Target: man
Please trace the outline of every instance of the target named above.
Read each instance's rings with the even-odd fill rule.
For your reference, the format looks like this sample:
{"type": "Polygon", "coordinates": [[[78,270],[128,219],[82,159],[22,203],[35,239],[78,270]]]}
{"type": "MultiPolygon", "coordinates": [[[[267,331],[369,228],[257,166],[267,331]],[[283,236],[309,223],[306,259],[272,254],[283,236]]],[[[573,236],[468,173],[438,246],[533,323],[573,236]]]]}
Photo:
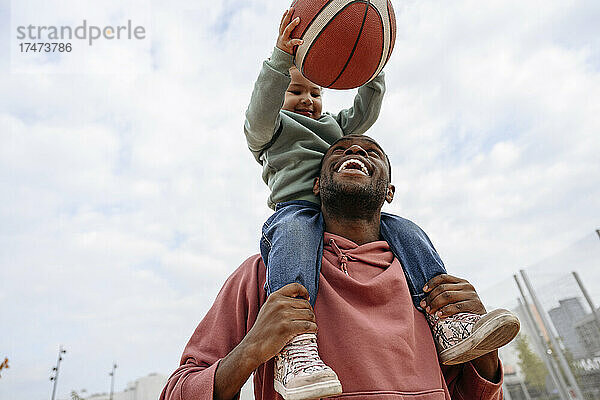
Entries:
{"type": "MultiPolygon", "coordinates": [[[[468,363],[450,367],[440,367],[434,342],[424,315],[414,307],[402,268],[385,241],[380,241],[380,213],[384,201],[392,202],[395,187],[389,182],[389,161],[380,146],[370,137],[348,135],[333,144],[323,158],[320,177],[315,180],[314,193],[321,198],[325,228],[323,258],[317,301],[312,311],[305,288],[298,284],[287,285],[267,298],[264,290],[265,268],[259,255],[249,258],[229,277],[214,304],[196,330],[185,349],[180,366],[170,378],[161,396],[163,400],[234,399],[253,371],[256,398],[267,400],[279,398],[273,387],[273,358],[294,336],[327,332],[318,338],[321,358],[336,371],[343,388],[342,397],[357,399],[404,399],[410,396],[412,400],[470,399],[501,400],[502,368],[495,350],[468,363]],[[355,157],[369,167],[369,174],[340,168],[343,162],[355,157]]],[[[458,312],[485,314],[485,310],[474,289],[467,281],[447,275],[440,275],[429,282],[424,307],[432,315],[450,316],[458,312]]],[[[301,354],[309,359],[315,355],[301,354]]]]}

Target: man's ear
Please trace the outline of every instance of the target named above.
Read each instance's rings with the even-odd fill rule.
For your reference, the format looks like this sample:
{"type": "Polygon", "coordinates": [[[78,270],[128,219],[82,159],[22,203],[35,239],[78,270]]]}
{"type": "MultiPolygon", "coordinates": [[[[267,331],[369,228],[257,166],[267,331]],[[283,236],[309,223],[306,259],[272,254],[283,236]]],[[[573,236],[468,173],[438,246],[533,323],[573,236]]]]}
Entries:
{"type": "Polygon", "coordinates": [[[316,177],[314,181],[313,188],[313,193],[315,196],[319,196],[320,192],[319,183],[319,177],[316,177]]]}
{"type": "Polygon", "coordinates": [[[391,184],[389,184],[388,187],[385,200],[389,203],[391,203],[393,199],[395,191],[395,186],[391,184]]]}

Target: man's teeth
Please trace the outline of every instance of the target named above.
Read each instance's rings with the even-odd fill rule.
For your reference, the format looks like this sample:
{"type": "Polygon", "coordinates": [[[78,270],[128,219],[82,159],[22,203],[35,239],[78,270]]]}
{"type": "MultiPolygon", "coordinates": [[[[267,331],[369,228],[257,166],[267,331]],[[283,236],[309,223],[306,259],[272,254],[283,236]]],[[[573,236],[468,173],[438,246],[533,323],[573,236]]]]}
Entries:
{"type": "Polygon", "coordinates": [[[357,159],[351,159],[347,160],[339,167],[337,172],[340,172],[345,169],[351,164],[355,164],[359,166],[360,168],[361,169],[352,168],[360,171],[364,174],[368,176],[369,175],[368,170],[364,164],[364,163],[357,159]]]}

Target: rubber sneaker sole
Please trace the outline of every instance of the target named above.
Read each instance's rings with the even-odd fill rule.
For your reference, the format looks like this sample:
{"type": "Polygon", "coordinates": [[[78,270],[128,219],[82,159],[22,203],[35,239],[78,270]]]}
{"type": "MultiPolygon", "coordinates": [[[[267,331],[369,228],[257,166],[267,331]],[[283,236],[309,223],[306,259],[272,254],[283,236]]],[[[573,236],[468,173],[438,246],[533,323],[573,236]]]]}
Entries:
{"type": "Polygon", "coordinates": [[[279,381],[274,380],[274,389],[286,400],[304,400],[325,398],[341,394],[342,392],[342,386],[338,379],[333,379],[328,381],[314,383],[312,384],[299,387],[286,389],[279,381]]]}
{"type": "Polygon", "coordinates": [[[465,363],[495,350],[507,344],[518,334],[520,327],[519,319],[510,311],[502,309],[497,309],[487,314],[479,321],[475,325],[473,331],[470,336],[454,346],[444,350],[439,353],[441,363],[445,365],[453,365],[465,363]]]}

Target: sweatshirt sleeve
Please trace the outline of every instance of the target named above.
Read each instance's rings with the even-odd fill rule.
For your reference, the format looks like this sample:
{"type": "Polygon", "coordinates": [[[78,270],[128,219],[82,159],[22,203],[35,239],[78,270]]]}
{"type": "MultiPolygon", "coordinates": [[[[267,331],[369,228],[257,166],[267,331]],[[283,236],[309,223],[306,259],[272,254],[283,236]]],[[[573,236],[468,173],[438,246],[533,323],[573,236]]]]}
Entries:
{"type": "Polygon", "coordinates": [[[341,111],[334,117],[345,135],[354,134],[362,134],[368,130],[376,121],[379,115],[385,90],[385,85],[384,72],[382,71],[378,76],[368,83],[359,88],[352,107],[341,111]]]}
{"type": "Polygon", "coordinates": [[[217,297],[213,305],[196,329],[185,348],[179,366],[170,377],[160,396],[160,400],[212,400],[215,380],[215,373],[221,360],[242,340],[255,321],[260,305],[260,299],[258,275],[258,264],[261,256],[254,256],[245,261],[227,280],[217,297]]]}
{"type": "Polygon", "coordinates": [[[463,400],[503,400],[502,385],[504,376],[502,363],[500,361],[500,374],[501,378],[499,383],[493,383],[480,376],[470,361],[469,363],[449,367],[441,366],[445,377],[447,386],[452,399],[463,400]]]}
{"type": "Polygon", "coordinates": [[[293,65],[293,56],[275,47],[272,54],[271,58],[265,61],[254,87],[249,105],[246,112],[246,117],[244,125],[244,131],[249,148],[258,162],[260,154],[271,142],[281,123],[280,110],[283,105],[286,91],[290,82],[289,68],[293,65]]]}

